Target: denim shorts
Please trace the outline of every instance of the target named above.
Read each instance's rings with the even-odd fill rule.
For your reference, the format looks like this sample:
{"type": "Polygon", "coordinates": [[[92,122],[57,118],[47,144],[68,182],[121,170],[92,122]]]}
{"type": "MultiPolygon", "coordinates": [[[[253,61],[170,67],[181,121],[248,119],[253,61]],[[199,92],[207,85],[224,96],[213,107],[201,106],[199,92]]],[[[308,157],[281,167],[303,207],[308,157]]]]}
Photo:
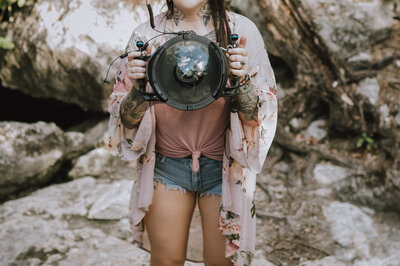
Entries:
{"type": "Polygon", "coordinates": [[[192,158],[173,158],[167,157],[156,152],[156,159],[154,173],[154,180],[158,181],[166,185],[166,190],[173,189],[177,189],[186,193],[188,191],[196,193],[197,192],[200,197],[206,195],[222,195],[222,161],[213,160],[207,157],[199,157],[199,162],[200,168],[198,172],[194,172],[192,169],[192,158]]]}

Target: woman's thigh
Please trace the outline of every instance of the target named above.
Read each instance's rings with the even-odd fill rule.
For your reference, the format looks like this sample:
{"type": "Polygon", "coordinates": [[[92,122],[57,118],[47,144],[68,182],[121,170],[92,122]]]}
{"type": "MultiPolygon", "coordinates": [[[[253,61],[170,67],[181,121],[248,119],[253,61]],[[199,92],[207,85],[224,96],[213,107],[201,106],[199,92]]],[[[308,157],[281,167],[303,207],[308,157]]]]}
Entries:
{"type": "Polygon", "coordinates": [[[205,265],[208,266],[218,265],[223,266],[233,266],[232,262],[227,258],[225,258],[225,238],[222,233],[218,230],[219,210],[221,200],[221,196],[217,195],[204,195],[198,199],[199,208],[202,220],[203,238],[203,253],[205,265]]]}
{"type": "Polygon", "coordinates": [[[154,191],[152,203],[149,207],[149,210],[144,217],[144,221],[148,234],[151,247],[151,265],[183,265],[186,258],[186,254],[189,230],[194,208],[196,202],[194,193],[185,192],[169,189],[167,192],[165,184],[154,180],[154,191]]]}

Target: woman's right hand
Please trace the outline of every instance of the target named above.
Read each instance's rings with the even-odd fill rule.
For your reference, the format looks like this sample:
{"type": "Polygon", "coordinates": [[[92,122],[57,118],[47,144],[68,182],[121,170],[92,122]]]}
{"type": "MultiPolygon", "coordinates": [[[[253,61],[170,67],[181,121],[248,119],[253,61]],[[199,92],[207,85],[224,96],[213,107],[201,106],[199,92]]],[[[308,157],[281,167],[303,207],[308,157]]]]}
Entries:
{"type": "MultiPolygon", "coordinates": [[[[128,77],[130,78],[136,89],[139,89],[138,82],[137,80],[140,79],[146,78],[146,69],[147,61],[145,61],[141,59],[136,59],[141,56],[141,52],[139,51],[133,51],[128,54],[128,60],[126,64],[126,68],[128,72],[128,77]]],[[[151,54],[151,46],[149,46],[145,49],[147,54],[151,54]]]]}

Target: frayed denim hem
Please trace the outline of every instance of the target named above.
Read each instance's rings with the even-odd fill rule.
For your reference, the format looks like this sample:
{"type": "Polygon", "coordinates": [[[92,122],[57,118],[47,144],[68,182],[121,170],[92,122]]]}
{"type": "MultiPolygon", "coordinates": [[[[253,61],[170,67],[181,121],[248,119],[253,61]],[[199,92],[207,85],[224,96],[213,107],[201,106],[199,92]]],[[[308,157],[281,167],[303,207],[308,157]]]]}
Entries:
{"type": "Polygon", "coordinates": [[[174,185],[163,182],[159,180],[154,179],[156,180],[153,181],[158,182],[159,182],[165,185],[165,188],[167,192],[170,190],[179,190],[185,194],[187,193],[186,189],[178,185],[174,185]]]}
{"type": "Polygon", "coordinates": [[[212,195],[214,197],[218,195],[218,196],[222,196],[220,192],[208,191],[209,192],[205,192],[199,195],[201,196],[199,197],[208,196],[212,195]]]}

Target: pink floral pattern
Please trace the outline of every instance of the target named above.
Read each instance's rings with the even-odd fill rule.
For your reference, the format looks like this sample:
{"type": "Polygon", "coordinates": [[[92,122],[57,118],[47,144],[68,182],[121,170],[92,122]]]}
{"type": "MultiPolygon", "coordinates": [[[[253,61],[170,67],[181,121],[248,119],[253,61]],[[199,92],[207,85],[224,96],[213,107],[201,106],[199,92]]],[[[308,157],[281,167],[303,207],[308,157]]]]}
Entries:
{"type": "MultiPolygon", "coordinates": [[[[235,266],[251,265],[254,256],[256,232],[254,195],[256,180],[256,174],[260,173],[276,132],[278,107],[275,78],[261,34],[253,22],[247,18],[234,12],[229,12],[229,20],[232,31],[240,36],[246,36],[248,41],[246,47],[250,60],[250,78],[251,82],[258,92],[258,127],[252,127],[242,123],[237,113],[232,111],[230,115],[230,126],[226,135],[226,142],[223,161],[223,176],[222,193],[218,229],[226,238],[225,256],[230,258],[235,266]]],[[[156,123],[153,104],[149,103],[144,116],[138,128],[129,130],[122,125],[119,114],[121,102],[130,90],[132,84],[125,70],[126,57],[120,63],[116,76],[116,82],[110,98],[108,109],[110,114],[107,143],[111,153],[122,160],[137,160],[137,171],[134,177],[129,204],[129,222],[133,234],[132,241],[142,246],[144,229],[143,218],[152,202],[155,140],[155,127],[156,123]]],[[[153,37],[158,33],[150,28],[148,21],[138,26],[133,32],[125,51],[136,49],[135,44],[137,40],[145,41],[153,37]]],[[[155,16],[155,23],[158,30],[165,30],[165,12],[155,16]]],[[[158,37],[150,43],[153,47],[153,51],[168,38],[164,37],[161,41],[158,37]]]]}

